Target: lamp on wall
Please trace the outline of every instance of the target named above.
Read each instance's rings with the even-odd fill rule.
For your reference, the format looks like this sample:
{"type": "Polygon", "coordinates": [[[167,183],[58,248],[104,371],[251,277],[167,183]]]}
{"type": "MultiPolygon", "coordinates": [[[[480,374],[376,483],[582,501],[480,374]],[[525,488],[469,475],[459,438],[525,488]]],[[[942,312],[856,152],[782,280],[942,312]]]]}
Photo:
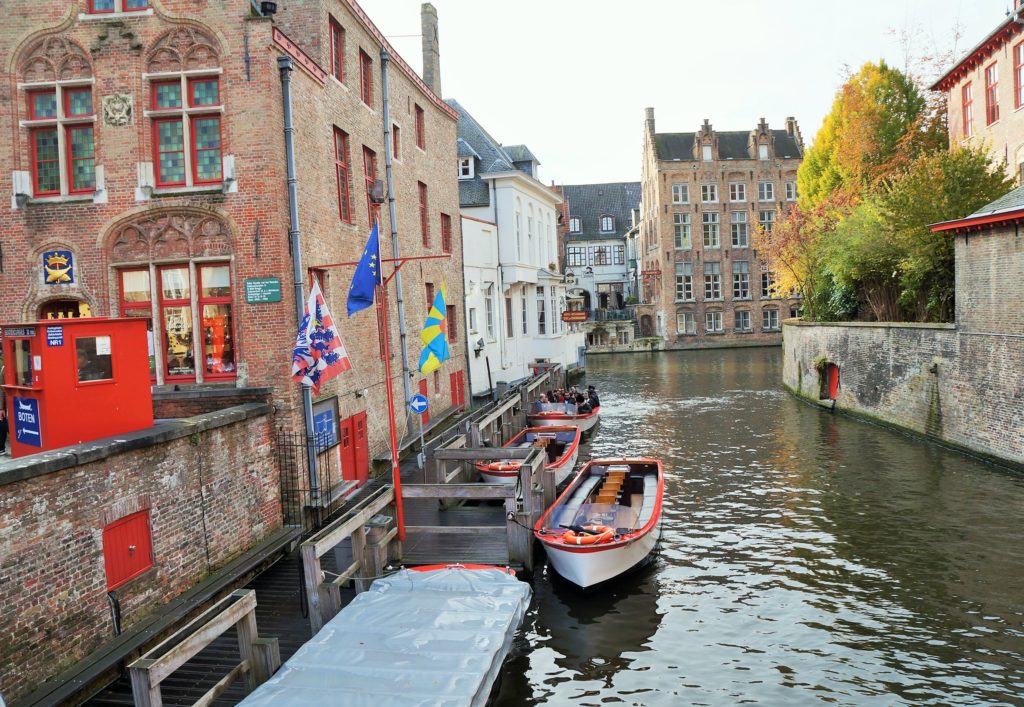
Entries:
{"type": "Polygon", "coordinates": [[[262,15],[267,16],[273,16],[277,11],[277,4],[278,3],[266,0],[263,0],[260,4],[260,10],[262,15]]]}
{"type": "Polygon", "coordinates": [[[484,349],[485,343],[483,338],[479,338],[474,345],[474,349],[473,349],[475,357],[479,357],[481,353],[484,349]]]}

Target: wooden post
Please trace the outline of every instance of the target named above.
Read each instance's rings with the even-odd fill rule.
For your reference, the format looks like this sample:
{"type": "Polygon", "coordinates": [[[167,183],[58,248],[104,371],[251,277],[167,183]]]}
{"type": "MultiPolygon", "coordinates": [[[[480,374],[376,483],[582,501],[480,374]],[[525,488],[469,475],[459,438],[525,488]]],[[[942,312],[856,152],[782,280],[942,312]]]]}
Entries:
{"type": "Polygon", "coordinates": [[[476,448],[482,447],[483,435],[479,423],[472,423],[468,425],[469,447],[476,448]]]}
{"type": "Polygon", "coordinates": [[[366,542],[362,556],[362,566],[364,570],[364,576],[369,578],[365,586],[367,590],[374,580],[383,575],[387,557],[387,529],[393,518],[382,515],[375,515],[365,525],[365,538],[366,542]]]}
{"type": "MultiPolygon", "coordinates": [[[[366,525],[358,527],[352,532],[351,539],[353,560],[358,561],[365,556],[366,544],[366,525]]],[[[364,563],[360,568],[355,578],[354,587],[357,594],[362,592],[369,588],[369,585],[373,578],[367,580],[367,571],[368,569],[364,563]]]]}
{"type": "Polygon", "coordinates": [[[159,683],[151,686],[150,681],[149,664],[156,662],[152,660],[139,660],[132,664],[129,669],[135,707],[162,707],[162,697],[159,683]]]}
{"type": "Polygon", "coordinates": [[[254,658],[253,670],[262,673],[264,681],[274,674],[281,665],[280,651],[278,638],[273,637],[269,638],[258,638],[252,641],[253,654],[254,658]]]}
{"type": "Polygon", "coordinates": [[[511,562],[513,553],[528,571],[533,571],[533,558],[532,554],[533,540],[532,532],[529,528],[530,516],[524,511],[516,511],[515,516],[517,523],[513,524],[510,530],[514,530],[514,534],[510,535],[510,546],[509,553],[511,562]]]}
{"type": "Polygon", "coordinates": [[[320,560],[316,553],[316,546],[309,544],[303,544],[300,549],[303,566],[303,574],[306,591],[308,614],[312,636],[322,628],[323,624],[321,613],[321,597],[319,587],[324,578],[320,565],[320,560]]]}
{"type": "Polygon", "coordinates": [[[261,667],[254,658],[253,643],[258,637],[255,611],[249,611],[235,625],[236,629],[238,646],[241,660],[248,663],[249,669],[245,674],[245,690],[246,694],[251,692],[269,677],[261,671],[261,667]]]}

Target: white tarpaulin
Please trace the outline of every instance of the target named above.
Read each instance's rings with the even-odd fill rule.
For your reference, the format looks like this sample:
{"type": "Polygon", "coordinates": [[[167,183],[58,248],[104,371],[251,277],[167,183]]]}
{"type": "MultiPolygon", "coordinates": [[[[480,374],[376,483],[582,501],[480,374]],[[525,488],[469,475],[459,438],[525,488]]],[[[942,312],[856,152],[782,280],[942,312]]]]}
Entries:
{"type": "Polygon", "coordinates": [[[240,703],[247,706],[343,705],[347,707],[422,706],[484,706],[533,594],[528,585],[505,573],[492,570],[445,569],[429,572],[403,571],[375,581],[369,591],[360,594],[287,661],[276,674],[240,703]]]}

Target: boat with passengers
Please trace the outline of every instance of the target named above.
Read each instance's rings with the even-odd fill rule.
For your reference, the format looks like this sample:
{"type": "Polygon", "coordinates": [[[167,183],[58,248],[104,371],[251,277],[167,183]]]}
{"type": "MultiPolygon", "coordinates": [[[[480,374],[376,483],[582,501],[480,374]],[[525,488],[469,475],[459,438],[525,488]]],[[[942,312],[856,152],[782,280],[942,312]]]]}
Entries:
{"type": "Polygon", "coordinates": [[[599,413],[600,407],[595,407],[590,412],[579,413],[576,404],[568,401],[563,403],[557,402],[535,402],[527,416],[529,426],[558,426],[569,425],[578,426],[585,436],[592,430],[599,420],[599,413]]]}
{"type": "Polygon", "coordinates": [[[588,588],[614,578],[642,565],[649,560],[660,536],[664,478],[661,461],[653,458],[599,459],[588,462],[554,503],[539,519],[534,529],[535,536],[543,545],[553,568],[562,577],[583,588],[588,588]]]}
{"type": "MultiPolygon", "coordinates": [[[[529,427],[524,429],[505,444],[503,448],[528,447],[544,448],[547,459],[545,469],[554,471],[556,486],[560,485],[569,477],[577,462],[582,433],[578,427],[570,425],[563,426],[529,427]]],[[[475,466],[484,481],[502,483],[515,483],[519,476],[521,462],[513,460],[477,461],[475,466]]]]}

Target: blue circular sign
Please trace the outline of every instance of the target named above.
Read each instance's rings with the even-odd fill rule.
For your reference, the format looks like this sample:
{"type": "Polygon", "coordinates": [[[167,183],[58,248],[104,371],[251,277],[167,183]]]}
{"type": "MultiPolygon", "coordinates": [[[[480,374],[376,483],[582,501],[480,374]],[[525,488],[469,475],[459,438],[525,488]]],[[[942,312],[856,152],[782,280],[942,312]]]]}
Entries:
{"type": "Polygon", "coordinates": [[[421,414],[427,411],[429,407],[428,399],[423,394],[415,394],[409,399],[408,406],[411,411],[418,414],[421,414]]]}

